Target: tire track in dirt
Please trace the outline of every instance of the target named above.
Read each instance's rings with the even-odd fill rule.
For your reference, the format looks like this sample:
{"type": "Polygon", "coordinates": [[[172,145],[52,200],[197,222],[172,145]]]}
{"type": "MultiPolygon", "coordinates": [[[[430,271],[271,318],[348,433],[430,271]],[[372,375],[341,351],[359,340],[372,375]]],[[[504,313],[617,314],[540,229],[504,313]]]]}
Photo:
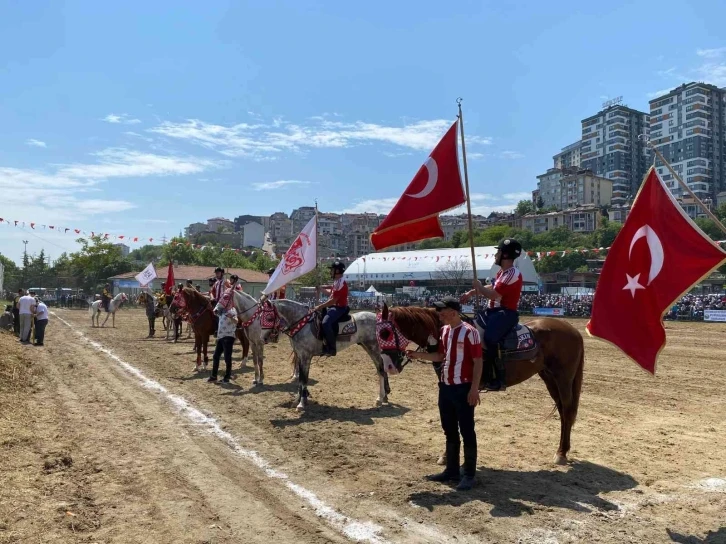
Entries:
{"type": "MultiPolygon", "coordinates": [[[[221,425],[213,416],[202,413],[181,396],[172,393],[161,384],[147,377],[135,367],[127,363],[106,347],[90,338],[56,314],[56,318],[72,330],[90,347],[80,348],[87,350],[91,348],[104,354],[115,362],[119,369],[137,379],[143,387],[159,395],[176,409],[178,415],[188,420],[195,428],[215,437],[238,457],[245,459],[262,472],[260,476],[252,476],[242,467],[230,460],[226,451],[227,458],[211,455],[205,461],[214,463],[221,472],[233,472],[241,475],[247,491],[254,487],[253,498],[278,514],[291,511],[287,524],[291,524],[301,516],[297,513],[292,513],[290,498],[281,496],[276,488],[283,487],[293,494],[298,501],[306,503],[310,514],[314,514],[314,526],[296,533],[294,540],[306,542],[315,542],[322,532],[329,533],[331,528],[338,533],[336,540],[341,536],[353,541],[384,544],[389,541],[381,535],[385,528],[371,521],[361,521],[348,516],[321,500],[315,493],[292,481],[288,475],[275,468],[257,452],[243,446],[239,440],[223,429],[221,425]],[[324,532],[320,527],[320,520],[327,524],[324,532]],[[251,480],[257,480],[252,487],[248,485],[251,480]],[[275,486],[274,481],[280,482],[283,486],[275,486]]],[[[432,542],[442,542],[451,540],[448,536],[431,527],[400,517],[389,509],[374,508],[379,518],[384,520],[399,541],[432,542]]],[[[138,403],[139,399],[132,394],[125,402],[138,403]]],[[[202,435],[197,442],[200,447],[207,449],[202,435]]],[[[240,478],[234,479],[240,486],[240,478]]],[[[220,494],[218,489],[211,494],[220,494]]],[[[302,506],[296,504],[296,511],[302,506]]],[[[271,525],[268,520],[264,526],[271,525]]],[[[211,500],[206,493],[205,499],[211,500]]]]}

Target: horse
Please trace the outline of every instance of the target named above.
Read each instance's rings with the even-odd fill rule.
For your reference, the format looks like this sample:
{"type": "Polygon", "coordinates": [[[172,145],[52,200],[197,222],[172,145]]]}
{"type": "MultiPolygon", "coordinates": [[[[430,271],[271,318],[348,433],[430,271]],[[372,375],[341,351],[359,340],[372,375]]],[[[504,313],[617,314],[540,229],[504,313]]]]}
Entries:
{"type": "MultiPolygon", "coordinates": [[[[560,416],[561,429],[559,446],[554,461],[558,465],[568,464],[567,455],[570,450],[571,429],[576,421],[583,379],[584,359],[584,340],[577,329],[564,320],[544,317],[535,319],[524,324],[531,332],[536,342],[534,347],[529,347],[527,351],[533,357],[516,360],[507,359],[508,354],[516,359],[516,354],[508,350],[503,352],[506,368],[506,386],[511,387],[523,382],[536,374],[543,380],[560,416]]],[[[389,309],[385,303],[380,316],[379,337],[390,346],[391,334],[399,333],[406,339],[421,347],[432,345],[432,338],[438,342],[441,324],[435,309],[410,307],[389,309]],[[388,328],[388,334],[381,334],[388,328]]],[[[385,349],[383,356],[386,367],[392,365],[399,371],[403,369],[404,348],[385,349]]],[[[477,322],[477,328],[483,337],[483,331],[477,322]]],[[[518,330],[526,335],[528,331],[523,328],[518,330]]]]}
{"type": "MultiPolygon", "coordinates": [[[[314,314],[310,312],[308,306],[288,299],[269,301],[277,310],[286,323],[286,327],[281,330],[290,336],[293,352],[297,361],[298,381],[297,411],[304,411],[307,407],[309,395],[307,385],[312,357],[321,355],[323,343],[313,329],[314,314]]],[[[379,395],[376,401],[378,406],[388,403],[389,385],[376,335],[376,314],[369,312],[358,312],[351,320],[341,321],[338,326],[348,326],[352,321],[357,328],[352,335],[340,335],[337,340],[338,352],[356,344],[360,345],[366,352],[374,363],[379,379],[379,395]]]]}
{"type": "Polygon", "coordinates": [[[146,292],[141,292],[138,296],[136,304],[146,306],[147,297],[152,297],[154,304],[154,314],[156,318],[162,318],[162,326],[166,333],[166,340],[168,341],[172,326],[172,317],[170,307],[173,298],[169,295],[163,294],[159,297],[146,292]]]}
{"type": "MultiPolygon", "coordinates": [[[[109,310],[104,321],[100,326],[104,327],[109,317],[109,315],[112,316],[112,325],[115,329],[115,314],[122,304],[128,300],[127,294],[121,292],[112,299],[109,304],[109,310]]],[[[91,317],[91,321],[92,327],[98,327],[100,319],[99,315],[100,315],[102,308],[102,301],[98,300],[92,303],[89,308],[89,314],[91,317]]]]}

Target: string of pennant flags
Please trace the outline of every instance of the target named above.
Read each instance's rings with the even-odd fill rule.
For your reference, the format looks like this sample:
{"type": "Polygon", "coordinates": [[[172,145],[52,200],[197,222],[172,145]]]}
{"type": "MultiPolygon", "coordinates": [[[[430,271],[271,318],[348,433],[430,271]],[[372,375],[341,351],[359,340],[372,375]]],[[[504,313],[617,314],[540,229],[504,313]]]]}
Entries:
{"type": "MultiPolygon", "coordinates": [[[[84,237],[100,237],[105,240],[112,240],[124,243],[153,243],[156,238],[150,237],[121,235],[91,231],[68,227],[0,218],[0,224],[24,228],[28,226],[33,230],[48,230],[64,234],[69,234],[84,237]]],[[[431,255],[391,256],[378,255],[362,257],[362,261],[371,260],[393,261],[398,260],[405,261],[431,260],[438,262],[465,259],[469,259],[469,255],[431,255]]],[[[533,260],[540,260],[547,257],[560,256],[576,253],[597,255],[608,251],[611,247],[599,247],[601,248],[536,251],[527,251],[526,255],[533,260]]],[[[193,244],[189,242],[170,241],[169,244],[173,247],[182,245],[197,250],[210,250],[230,251],[246,255],[255,255],[257,251],[234,248],[227,245],[203,244],[193,244]]],[[[352,257],[340,257],[332,255],[328,257],[320,257],[319,260],[337,260],[349,262],[356,259],[352,257]]],[[[476,254],[476,257],[486,259],[494,256],[494,254],[476,254]]],[[[714,242],[722,246],[726,246],[726,239],[714,242]]]]}

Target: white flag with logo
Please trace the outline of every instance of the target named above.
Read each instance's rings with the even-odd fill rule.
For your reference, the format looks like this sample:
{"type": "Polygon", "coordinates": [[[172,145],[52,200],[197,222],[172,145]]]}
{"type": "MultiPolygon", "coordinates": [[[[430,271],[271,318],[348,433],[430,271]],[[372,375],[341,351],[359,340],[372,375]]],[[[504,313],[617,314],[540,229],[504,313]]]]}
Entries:
{"type": "Polygon", "coordinates": [[[313,217],[298,236],[284,255],[281,260],[262,293],[267,294],[273,293],[291,281],[311,271],[315,268],[317,259],[316,250],[316,218],[313,217]]]}
{"type": "Polygon", "coordinates": [[[142,288],[147,287],[157,276],[153,263],[150,263],[143,271],[135,276],[135,278],[139,283],[142,288]]]}

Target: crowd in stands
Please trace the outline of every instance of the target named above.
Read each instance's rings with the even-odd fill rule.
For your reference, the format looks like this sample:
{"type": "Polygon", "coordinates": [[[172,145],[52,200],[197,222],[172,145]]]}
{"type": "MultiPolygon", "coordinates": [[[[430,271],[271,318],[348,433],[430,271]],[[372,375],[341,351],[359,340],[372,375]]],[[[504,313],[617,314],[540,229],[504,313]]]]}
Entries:
{"type": "MultiPolygon", "coordinates": [[[[532,315],[535,308],[562,308],[568,317],[589,317],[591,312],[593,299],[592,295],[575,295],[523,293],[520,301],[519,310],[522,315],[532,315]]],[[[666,314],[665,319],[678,320],[703,320],[704,309],[726,310],[726,294],[714,294],[696,295],[688,294],[676,303],[670,311],[666,314]]],[[[424,297],[414,297],[394,296],[388,300],[389,305],[400,306],[428,306],[434,301],[446,296],[461,294],[449,292],[430,292],[424,297]]],[[[364,298],[350,299],[351,309],[374,311],[380,309],[382,302],[372,297],[364,298]]]]}

